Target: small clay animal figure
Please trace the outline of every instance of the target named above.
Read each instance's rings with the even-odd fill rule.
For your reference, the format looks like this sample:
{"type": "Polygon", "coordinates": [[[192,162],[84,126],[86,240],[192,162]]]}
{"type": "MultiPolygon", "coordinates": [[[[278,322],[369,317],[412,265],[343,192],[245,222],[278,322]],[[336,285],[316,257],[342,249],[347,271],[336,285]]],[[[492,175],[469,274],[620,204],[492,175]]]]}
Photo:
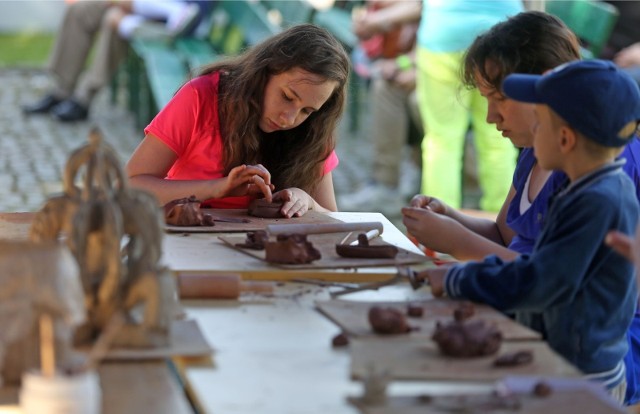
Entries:
{"type": "Polygon", "coordinates": [[[441,353],[448,356],[465,358],[487,356],[495,354],[500,347],[502,340],[502,333],[493,325],[488,324],[481,320],[474,320],[472,321],[453,321],[445,325],[438,323],[432,338],[437,344],[441,353]]]}
{"type": "Polygon", "coordinates": [[[191,196],[188,198],[184,198],[173,200],[168,203],[164,206],[165,220],[168,225],[181,226],[214,226],[213,216],[209,214],[204,214],[201,210],[200,205],[200,201],[195,198],[195,196],[191,196]]]}
{"type": "Polygon", "coordinates": [[[369,322],[374,332],[385,335],[390,334],[401,334],[408,333],[411,329],[407,322],[405,314],[396,308],[386,307],[374,306],[369,309],[368,318],[369,322]]]}
{"type": "Polygon", "coordinates": [[[280,218],[284,217],[281,212],[284,202],[282,201],[275,201],[269,202],[264,199],[254,199],[249,205],[248,210],[248,214],[252,216],[264,218],[280,218]]]}

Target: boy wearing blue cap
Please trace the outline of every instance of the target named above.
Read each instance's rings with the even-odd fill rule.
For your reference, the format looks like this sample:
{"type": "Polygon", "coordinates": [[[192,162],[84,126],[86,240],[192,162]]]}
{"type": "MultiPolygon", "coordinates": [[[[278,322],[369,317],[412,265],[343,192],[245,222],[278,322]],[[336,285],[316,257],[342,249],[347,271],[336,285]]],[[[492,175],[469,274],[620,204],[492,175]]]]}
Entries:
{"type": "Polygon", "coordinates": [[[514,312],[518,321],[541,332],[552,348],[583,371],[589,378],[600,381],[622,403],[626,386],[623,357],[627,350],[626,332],[634,313],[637,297],[637,290],[632,265],[602,242],[608,231],[615,230],[632,235],[638,220],[639,210],[633,184],[621,169],[622,161],[614,161],[622,147],[633,137],[640,119],[640,92],[636,83],[609,61],[592,60],[573,62],[559,67],[544,75],[513,74],[507,77],[503,84],[503,92],[511,99],[535,104],[534,149],[536,157],[542,168],[563,171],[570,179],[554,197],[542,231],[531,254],[506,262],[495,256],[488,256],[482,261],[428,270],[424,274],[430,283],[433,294],[484,302],[499,310],[514,312]]]}

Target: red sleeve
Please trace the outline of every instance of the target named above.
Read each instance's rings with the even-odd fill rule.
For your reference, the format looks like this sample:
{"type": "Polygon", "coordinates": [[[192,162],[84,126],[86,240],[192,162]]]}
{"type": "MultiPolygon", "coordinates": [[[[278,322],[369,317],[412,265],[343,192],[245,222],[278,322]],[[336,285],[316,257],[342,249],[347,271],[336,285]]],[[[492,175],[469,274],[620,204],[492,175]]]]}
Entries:
{"type": "Polygon", "coordinates": [[[202,107],[202,90],[208,86],[208,80],[204,77],[200,77],[190,81],[183,85],[165,107],[161,110],[144,130],[145,134],[153,134],[171,148],[179,157],[184,154],[194,134],[199,113],[202,107]]]}
{"type": "Polygon", "coordinates": [[[339,164],[339,160],[335,151],[332,151],[325,161],[323,171],[323,175],[325,175],[333,171],[339,164]]]}

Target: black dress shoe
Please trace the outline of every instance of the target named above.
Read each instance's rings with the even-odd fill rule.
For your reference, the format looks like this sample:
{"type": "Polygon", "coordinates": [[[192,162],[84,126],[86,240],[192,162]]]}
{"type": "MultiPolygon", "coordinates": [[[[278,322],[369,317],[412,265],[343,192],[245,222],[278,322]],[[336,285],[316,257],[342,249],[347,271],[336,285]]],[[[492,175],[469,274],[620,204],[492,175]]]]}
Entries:
{"type": "Polygon", "coordinates": [[[26,105],[22,107],[24,114],[42,114],[50,112],[53,107],[59,104],[62,100],[50,94],[49,94],[37,102],[31,105],[26,105]]]}
{"type": "Polygon", "coordinates": [[[57,105],[51,110],[52,115],[61,121],[66,122],[71,122],[85,120],[88,118],[88,109],[84,106],[76,101],[71,99],[68,99],[61,102],[57,105]]]}

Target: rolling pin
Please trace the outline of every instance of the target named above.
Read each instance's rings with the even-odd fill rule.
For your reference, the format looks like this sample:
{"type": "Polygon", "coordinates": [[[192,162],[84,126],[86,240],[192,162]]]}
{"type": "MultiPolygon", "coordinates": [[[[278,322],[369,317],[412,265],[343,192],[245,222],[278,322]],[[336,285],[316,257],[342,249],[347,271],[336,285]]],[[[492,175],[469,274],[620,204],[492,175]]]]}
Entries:
{"type": "Polygon", "coordinates": [[[273,282],[244,282],[238,274],[218,274],[196,273],[179,273],[177,279],[180,299],[237,299],[242,292],[259,293],[273,293],[273,282]]]}
{"type": "Polygon", "coordinates": [[[383,225],[379,222],[360,222],[358,223],[333,223],[311,224],[271,224],[266,226],[266,232],[272,235],[291,233],[308,234],[321,234],[360,231],[369,231],[375,229],[379,231],[381,235],[383,231],[383,225]]]}

